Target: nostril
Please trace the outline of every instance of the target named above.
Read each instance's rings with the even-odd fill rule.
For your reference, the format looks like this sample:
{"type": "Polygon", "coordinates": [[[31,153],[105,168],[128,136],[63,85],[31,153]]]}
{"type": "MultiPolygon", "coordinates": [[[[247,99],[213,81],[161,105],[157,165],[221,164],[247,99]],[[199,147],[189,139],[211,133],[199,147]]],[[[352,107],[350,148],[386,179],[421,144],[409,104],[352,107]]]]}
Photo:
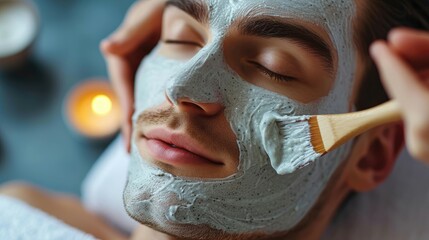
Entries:
{"type": "Polygon", "coordinates": [[[186,101],[180,103],[183,107],[190,108],[194,108],[192,109],[199,111],[203,111],[204,113],[205,109],[204,108],[197,104],[190,102],[184,102],[186,101]]]}
{"type": "Polygon", "coordinates": [[[164,93],[166,100],[167,100],[169,104],[173,106],[174,105],[167,93],[167,92],[164,93]]]}

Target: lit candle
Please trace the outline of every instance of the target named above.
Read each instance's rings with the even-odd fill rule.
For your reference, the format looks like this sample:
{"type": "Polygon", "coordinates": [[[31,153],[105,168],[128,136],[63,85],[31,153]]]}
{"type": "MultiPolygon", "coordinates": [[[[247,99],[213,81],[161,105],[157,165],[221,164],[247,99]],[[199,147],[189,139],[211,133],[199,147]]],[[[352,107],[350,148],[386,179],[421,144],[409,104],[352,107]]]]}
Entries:
{"type": "Polygon", "coordinates": [[[24,0],[0,0],[0,66],[3,67],[14,65],[25,58],[31,45],[35,40],[38,30],[39,21],[37,12],[35,7],[31,2],[24,0]]]}
{"type": "Polygon", "coordinates": [[[69,95],[64,106],[65,108],[65,117],[70,127],[80,135],[84,136],[91,139],[109,139],[119,130],[121,117],[120,107],[117,99],[109,83],[110,82],[99,80],[91,80],[79,85],[72,90],[69,95]]]}

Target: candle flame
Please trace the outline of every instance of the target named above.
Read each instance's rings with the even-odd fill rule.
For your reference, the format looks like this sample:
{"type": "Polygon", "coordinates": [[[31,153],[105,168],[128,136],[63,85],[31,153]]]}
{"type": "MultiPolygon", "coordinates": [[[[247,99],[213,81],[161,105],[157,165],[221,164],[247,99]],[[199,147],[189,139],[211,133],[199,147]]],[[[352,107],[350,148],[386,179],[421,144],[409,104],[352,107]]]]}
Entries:
{"type": "Polygon", "coordinates": [[[91,106],[94,113],[101,116],[106,115],[112,110],[112,102],[108,96],[101,94],[100,95],[96,95],[92,100],[91,106]]]}

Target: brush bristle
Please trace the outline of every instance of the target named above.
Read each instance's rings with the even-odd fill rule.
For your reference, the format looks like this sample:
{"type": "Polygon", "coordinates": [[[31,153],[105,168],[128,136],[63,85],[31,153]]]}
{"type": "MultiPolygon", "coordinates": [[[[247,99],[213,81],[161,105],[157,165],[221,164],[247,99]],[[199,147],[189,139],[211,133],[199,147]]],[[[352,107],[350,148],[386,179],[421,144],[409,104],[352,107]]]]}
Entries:
{"type": "Polygon", "coordinates": [[[309,120],[310,129],[311,139],[311,143],[315,151],[316,152],[320,154],[325,154],[326,152],[321,134],[317,118],[317,116],[311,116],[309,120]]]}

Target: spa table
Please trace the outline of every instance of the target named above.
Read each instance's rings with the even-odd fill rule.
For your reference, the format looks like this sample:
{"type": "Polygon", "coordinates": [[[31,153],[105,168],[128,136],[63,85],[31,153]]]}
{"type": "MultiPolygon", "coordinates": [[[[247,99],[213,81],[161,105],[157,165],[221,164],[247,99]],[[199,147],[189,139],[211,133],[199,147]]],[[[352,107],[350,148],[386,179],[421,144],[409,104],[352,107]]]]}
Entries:
{"type": "Polygon", "coordinates": [[[31,60],[16,72],[12,73],[0,72],[0,184],[10,180],[24,180],[54,190],[80,194],[80,184],[87,172],[106,146],[106,144],[93,144],[83,141],[72,134],[63,119],[62,105],[65,98],[72,87],[78,83],[89,78],[107,76],[104,61],[99,51],[98,45],[101,40],[112,32],[121,22],[127,10],[135,0],[33,0],[39,9],[41,20],[41,28],[38,38],[35,43],[31,60]]]}

